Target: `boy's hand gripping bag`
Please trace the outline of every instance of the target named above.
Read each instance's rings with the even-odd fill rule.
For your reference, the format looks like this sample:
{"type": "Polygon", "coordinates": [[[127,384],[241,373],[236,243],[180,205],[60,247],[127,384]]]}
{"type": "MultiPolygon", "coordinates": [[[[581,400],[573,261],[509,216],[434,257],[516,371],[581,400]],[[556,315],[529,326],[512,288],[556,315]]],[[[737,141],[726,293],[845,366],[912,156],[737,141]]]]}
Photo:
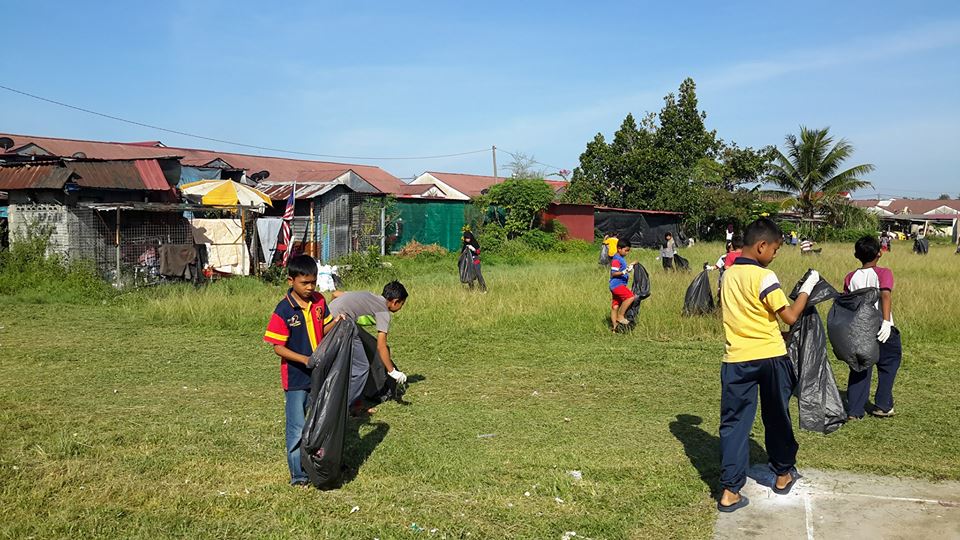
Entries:
{"type": "Polygon", "coordinates": [[[319,489],[332,489],[340,483],[343,449],[348,409],[348,397],[354,338],[359,330],[354,322],[346,320],[336,324],[329,334],[324,337],[310,359],[308,366],[312,368],[311,385],[304,428],[301,439],[301,463],[311,483],[319,489]]]}
{"type": "Polygon", "coordinates": [[[636,299],[628,309],[624,315],[629,322],[634,323],[639,312],[641,301],[649,297],[651,293],[649,276],[645,268],[640,263],[635,263],[632,269],[633,279],[632,292],[636,299]]]}
{"type": "Polygon", "coordinates": [[[685,294],[684,303],[683,314],[688,316],[708,314],[714,312],[716,308],[716,304],[714,299],[708,270],[704,270],[696,276],[688,287],[685,294]]]}
{"type": "Polygon", "coordinates": [[[458,265],[461,283],[471,283],[477,279],[472,255],[468,249],[464,247],[458,260],[458,265]]]}
{"type": "Polygon", "coordinates": [[[827,318],[827,332],[836,357],[848,364],[853,371],[860,372],[876,364],[879,359],[879,343],[877,337],[882,321],[882,315],[876,307],[879,297],[879,289],[871,287],[840,295],[836,298],[827,318]]]}
{"type": "MultiPolygon", "coordinates": [[[[808,299],[807,307],[796,322],[790,327],[788,342],[788,354],[791,360],[796,383],[794,393],[798,399],[799,421],[801,429],[827,434],[834,431],[844,424],[846,417],[845,411],[831,366],[827,359],[827,338],[816,305],[834,298],[838,295],[836,289],[822,278],[814,288],[808,299]]],[[[790,294],[790,298],[795,301],[799,294],[799,290],[809,275],[809,269],[790,294]]]]}

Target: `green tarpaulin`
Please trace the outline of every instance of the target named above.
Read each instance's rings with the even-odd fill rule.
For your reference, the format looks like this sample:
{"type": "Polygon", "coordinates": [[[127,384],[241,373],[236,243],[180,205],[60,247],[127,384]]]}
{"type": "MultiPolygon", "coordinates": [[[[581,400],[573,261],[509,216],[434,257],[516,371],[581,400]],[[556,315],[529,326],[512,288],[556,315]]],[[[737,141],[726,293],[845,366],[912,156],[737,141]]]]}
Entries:
{"type": "Polygon", "coordinates": [[[451,251],[458,251],[460,247],[462,230],[465,223],[465,212],[468,202],[464,201],[437,201],[408,199],[397,201],[396,206],[400,219],[395,226],[398,230],[387,230],[388,237],[396,235],[396,239],[391,246],[391,250],[398,250],[413,240],[423,244],[437,244],[451,251]]]}

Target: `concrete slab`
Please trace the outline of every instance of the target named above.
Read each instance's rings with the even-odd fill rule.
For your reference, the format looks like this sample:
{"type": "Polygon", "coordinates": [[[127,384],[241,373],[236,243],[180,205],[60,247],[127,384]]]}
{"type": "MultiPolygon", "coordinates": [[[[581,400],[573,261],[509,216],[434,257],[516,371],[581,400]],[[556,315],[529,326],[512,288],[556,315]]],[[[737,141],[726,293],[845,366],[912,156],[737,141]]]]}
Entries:
{"type": "Polygon", "coordinates": [[[882,539],[917,539],[921,538],[960,539],[960,482],[929,482],[921,480],[808,469],[800,470],[803,476],[788,496],[778,496],[769,489],[774,477],[766,466],[754,466],[743,492],[750,500],[750,505],[732,514],[718,514],[715,532],[716,540],[761,536],[783,540],[824,540],[859,538],[882,539]]]}

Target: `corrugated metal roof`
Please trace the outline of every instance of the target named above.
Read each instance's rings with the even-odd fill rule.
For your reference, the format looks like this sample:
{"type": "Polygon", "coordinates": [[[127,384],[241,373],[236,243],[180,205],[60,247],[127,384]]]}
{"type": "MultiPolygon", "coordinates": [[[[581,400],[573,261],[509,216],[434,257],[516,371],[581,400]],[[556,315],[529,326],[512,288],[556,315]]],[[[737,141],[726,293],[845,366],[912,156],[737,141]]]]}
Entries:
{"type": "Polygon", "coordinates": [[[648,210],[630,209],[607,207],[601,207],[597,206],[594,211],[626,212],[627,213],[656,214],[675,215],[683,215],[682,212],[667,211],[655,210],[648,210]]]}
{"type": "MultiPolygon", "coordinates": [[[[296,192],[295,199],[300,200],[311,199],[322,195],[343,184],[331,183],[318,183],[298,184],[296,185],[296,192]]],[[[293,189],[293,183],[262,182],[257,185],[256,189],[260,190],[274,201],[287,199],[293,189]]]]}
{"type": "Polygon", "coordinates": [[[0,166],[0,187],[6,190],[21,189],[62,189],[69,179],[84,188],[164,191],[172,189],[165,177],[157,160],[124,160],[122,161],[68,161],[48,162],[43,164],[19,163],[0,166]]]}
{"type": "Polygon", "coordinates": [[[24,164],[9,164],[0,166],[0,188],[7,191],[25,189],[61,189],[74,173],[69,169],[57,163],[46,163],[38,165],[28,163],[24,164]]]}
{"type": "Polygon", "coordinates": [[[203,166],[219,158],[232,167],[246,170],[248,175],[264,170],[270,171],[270,179],[277,181],[287,181],[300,180],[305,172],[330,174],[341,173],[350,168],[381,192],[392,193],[403,183],[391,174],[376,166],[327,162],[232,153],[198,149],[156,146],[154,141],[143,143],[126,143],[78,140],[0,133],[14,140],[13,151],[32,143],[57,156],[70,156],[80,150],[90,158],[113,159],[131,159],[182,156],[182,164],[192,166],[203,166]]]}

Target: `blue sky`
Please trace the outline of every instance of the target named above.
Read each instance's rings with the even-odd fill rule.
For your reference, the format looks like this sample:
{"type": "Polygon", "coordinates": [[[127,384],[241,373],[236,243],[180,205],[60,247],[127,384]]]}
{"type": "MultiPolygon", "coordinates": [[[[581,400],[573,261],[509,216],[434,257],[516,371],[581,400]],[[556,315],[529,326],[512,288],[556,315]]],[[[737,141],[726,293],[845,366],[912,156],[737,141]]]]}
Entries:
{"type": "MultiPolygon", "coordinates": [[[[723,139],[745,145],[779,144],[800,126],[827,127],[856,146],[854,161],[875,163],[874,188],[856,195],[960,196],[960,2],[806,2],[783,7],[767,2],[620,2],[562,3],[550,2],[303,2],[295,6],[245,1],[123,2],[55,2],[36,0],[5,5],[0,14],[5,53],[0,61],[0,84],[136,121],[226,140],[313,153],[358,156],[425,156],[497,147],[527,154],[553,167],[574,169],[586,143],[599,131],[610,137],[626,114],[660,110],[663,96],[688,76],[694,77],[707,122],[723,139]]],[[[62,137],[113,140],[161,140],[169,145],[240,151],[244,149],[128,125],[47,104],[0,90],[0,131],[62,137]]],[[[407,179],[425,170],[491,174],[490,153],[430,160],[363,160],[407,179]]]]}

